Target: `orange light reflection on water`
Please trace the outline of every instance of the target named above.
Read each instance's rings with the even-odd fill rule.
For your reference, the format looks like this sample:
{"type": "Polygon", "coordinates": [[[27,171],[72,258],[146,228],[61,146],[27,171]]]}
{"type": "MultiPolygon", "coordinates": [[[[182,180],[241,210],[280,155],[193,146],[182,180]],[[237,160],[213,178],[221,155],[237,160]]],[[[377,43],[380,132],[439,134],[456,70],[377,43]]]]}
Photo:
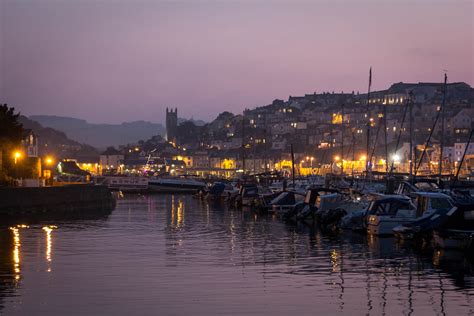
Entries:
{"type": "Polygon", "coordinates": [[[52,251],[52,237],[51,233],[55,228],[56,230],[57,226],[49,225],[51,226],[46,226],[42,227],[46,234],[46,253],[45,251],[46,260],[48,263],[48,267],[47,272],[51,272],[51,268],[50,264],[52,260],[52,255],[51,257],[52,251]]]}
{"type": "Polygon", "coordinates": [[[29,228],[29,226],[28,225],[20,224],[22,225],[18,225],[15,227],[8,228],[12,231],[13,235],[13,241],[14,247],[12,257],[13,255],[13,265],[15,276],[15,280],[19,280],[20,278],[21,269],[20,262],[21,264],[20,255],[21,242],[20,237],[20,229],[23,228],[29,228]]]}

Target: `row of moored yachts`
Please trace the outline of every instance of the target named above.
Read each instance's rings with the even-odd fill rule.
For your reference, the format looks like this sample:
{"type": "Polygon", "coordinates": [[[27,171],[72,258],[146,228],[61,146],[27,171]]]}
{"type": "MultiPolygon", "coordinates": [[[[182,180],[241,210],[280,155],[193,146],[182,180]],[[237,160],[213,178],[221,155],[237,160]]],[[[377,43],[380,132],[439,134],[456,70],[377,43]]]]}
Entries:
{"type": "Polygon", "coordinates": [[[208,190],[200,191],[199,196],[206,199],[225,199],[234,205],[272,212],[284,220],[318,225],[321,229],[331,231],[352,230],[380,236],[394,235],[403,240],[428,242],[439,248],[457,248],[474,253],[474,198],[468,188],[444,189],[439,188],[434,181],[420,180],[415,183],[407,181],[401,181],[394,193],[388,194],[355,190],[346,186],[342,188],[332,187],[328,188],[323,185],[293,186],[289,184],[288,188],[279,190],[277,186],[262,186],[250,183],[241,185],[237,188],[227,183],[214,183],[208,190]]]}
{"type": "Polygon", "coordinates": [[[284,220],[319,225],[323,230],[334,231],[349,230],[363,232],[373,235],[393,235],[404,240],[413,240],[433,243],[436,247],[447,248],[458,248],[474,253],[474,198],[467,187],[444,189],[438,187],[435,182],[427,180],[410,181],[401,181],[392,194],[378,193],[385,190],[385,184],[378,182],[360,182],[349,185],[344,180],[330,184],[319,181],[298,180],[293,183],[279,182],[263,185],[258,184],[254,179],[234,182],[215,182],[211,184],[199,179],[187,178],[110,177],[101,180],[110,188],[125,191],[144,191],[178,193],[195,193],[198,198],[210,200],[224,200],[235,206],[240,206],[274,213],[284,220]]]}

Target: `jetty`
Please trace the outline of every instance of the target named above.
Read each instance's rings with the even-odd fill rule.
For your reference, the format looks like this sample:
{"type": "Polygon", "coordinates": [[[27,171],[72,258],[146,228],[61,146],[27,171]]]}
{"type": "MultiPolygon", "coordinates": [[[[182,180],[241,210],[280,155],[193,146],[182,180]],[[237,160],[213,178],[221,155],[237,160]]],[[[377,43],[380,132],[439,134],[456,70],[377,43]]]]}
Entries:
{"type": "Polygon", "coordinates": [[[87,214],[92,215],[110,212],[115,208],[115,200],[110,190],[105,186],[101,185],[79,184],[72,185],[43,187],[8,187],[0,188],[0,218],[5,219],[12,219],[33,218],[44,219],[62,217],[73,218],[76,216],[82,218],[87,214]]]}

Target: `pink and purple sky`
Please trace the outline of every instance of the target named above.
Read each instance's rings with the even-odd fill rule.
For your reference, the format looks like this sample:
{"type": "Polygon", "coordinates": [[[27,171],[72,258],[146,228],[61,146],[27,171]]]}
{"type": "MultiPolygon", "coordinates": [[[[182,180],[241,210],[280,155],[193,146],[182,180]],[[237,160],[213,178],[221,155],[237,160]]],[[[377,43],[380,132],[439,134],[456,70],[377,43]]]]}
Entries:
{"type": "Polygon", "coordinates": [[[245,108],[268,104],[274,99],[318,91],[367,91],[368,67],[373,66],[373,89],[384,89],[394,82],[442,81],[444,69],[448,71],[449,80],[474,84],[474,0],[333,0],[293,1],[255,0],[228,1],[190,0],[186,1],[38,0],[0,0],[0,102],[5,102],[27,115],[44,114],[78,117],[94,122],[118,123],[123,121],[140,120],[163,122],[166,107],[178,107],[181,117],[209,120],[224,110],[240,112],[245,108]]]}

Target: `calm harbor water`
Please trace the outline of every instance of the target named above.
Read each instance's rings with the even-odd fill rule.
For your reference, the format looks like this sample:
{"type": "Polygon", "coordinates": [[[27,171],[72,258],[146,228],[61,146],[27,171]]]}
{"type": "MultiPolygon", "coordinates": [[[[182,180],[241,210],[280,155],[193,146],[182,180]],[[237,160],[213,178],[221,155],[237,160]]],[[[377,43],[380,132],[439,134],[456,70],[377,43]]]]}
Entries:
{"type": "Polygon", "coordinates": [[[362,315],[474,315],[474,266],[459,253],[420,251],[398,244],[391,238],[372,239],[362,235],[348,233],[337,236],[327,236],[313,228],[286,224],[269,215],[228,208],[225,204],[203,202],[186,195],[136,196],[122,197],[113,213],[92,219],[52,221],[39,223],[26,223],[28,227],[0,227],[0,315],[72,315],[123,314],[136,315],[290,315],[341,314],[362,315]]]}

